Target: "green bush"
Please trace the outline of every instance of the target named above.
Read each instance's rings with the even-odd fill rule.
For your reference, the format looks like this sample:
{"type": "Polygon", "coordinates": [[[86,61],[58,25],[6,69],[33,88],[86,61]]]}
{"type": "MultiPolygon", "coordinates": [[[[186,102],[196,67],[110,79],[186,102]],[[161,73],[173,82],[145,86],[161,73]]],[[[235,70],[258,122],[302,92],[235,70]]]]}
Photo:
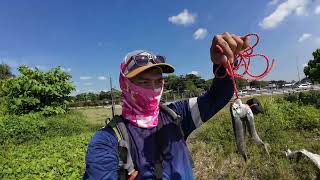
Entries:
{"type": "Polygon", "coordinates": [[[266,103],[267,116],[266,118],[272,119],[277,121],[276,126],[286,130],[288,129],[297,130],[311,130],[320,129],[320,115],[319,110],[318,110],[312,106],[303,106],[303,104],[294,102],[292,103],[282,99],[283,98],[277,98],[279,99],[275,99],[272,101],[265,101],[266,103]]]}
{"type": "Polygon", "coordinates": [[[5,113],[6,115],[6,108],[4,104],[4,98],[2,97],[0,97],[0,118],[2,115],[3,117],[5,113]]]}
{"type": "Polygon", "coordinates": [[[300,104],[301,105],[316,105],[319,109],[320,105],[320,91],[309,91],[307,92],[302,92],[290,94],[284,97],[284,99],[290,102],[295,102],[300,104]]]}
{"type": "Polygon", "coordinates": [[[9,115],[5,116],[0,119],[0,142],[2,143],[5,141],[10,141],[14,143],[20,143],[28,141],[32,139],[34,139],[32,140],[40,139],[42,134],[46,132],[47,125],[46,125],[45,121],[42,121],[43,118],[38,114],[29,114],[27,115],[21,116],[13,115],[9,115]]]}
{"type": "Polygon", "coordinates": [[[39,113],[32,113],[25,115],[21,116],[13,115],[7,115],[0,118],[0,143],[11,142],[17,144],[26,142],[32,140],[39,140],[44,138],[48,136],[67,136],[82,133],[87,125],[82,114],[74,112],[70,112],[66,114],[54,116],[49,118],[44,116],[39,113]]]}
{"type": "Polygon", "coordinates": [[[87,122],[82,114],[78,112],[71,111],[66,114],[63,114],[51,117],[46,119],[47,129],[46,135],[49,136],[68,136],[72,135],[81,134],[88,126],[87,122]]]}
{"type": "Polygon", "coordinates": [[[58,67],[46,72],[40,70],[36,68],[32,69],[25,66],[22,66],[18,68],[21,75],[15,78],[8,79],[4,80],[0,83],[0,97],[3,97],[4,103],[6,109],[9,114],[14,114],[18,115],[27,114],[31,112],[38,112],[43,111],[42,115],[51,115],[64,113],[66,109],[67,104],[71,101],[71,97],[69,95],[74,89],[73,85],[70,81],[71,75],[63,71],[58,67]]]}

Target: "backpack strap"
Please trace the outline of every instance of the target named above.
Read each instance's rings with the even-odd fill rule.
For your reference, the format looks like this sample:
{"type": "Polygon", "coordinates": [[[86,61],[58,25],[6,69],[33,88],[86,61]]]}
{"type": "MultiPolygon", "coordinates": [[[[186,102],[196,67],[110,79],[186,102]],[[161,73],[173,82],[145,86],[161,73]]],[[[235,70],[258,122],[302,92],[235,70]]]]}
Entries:
{"type": "Polygon", "coordinates": [[[119,179],[122,180],[133,179],[138,175],[138,171],[135,170],[134,167],[133,161],[131,155],[130,149],[130,145],[128,133],[123,119],[121,116],[116,115],[113,118],[107,125],[113,129],[116,135],[118,141],[119,171],[119,179]]]}
{"type": "MultiPolygon", "coordinates": [[[[181,125],[182,117],[179,115],[174,111],[166,105],[165,104],[161,104],[159,105],[160,109],[161,109],[168,113],[172,118],[173,119],[173,123],[177,125],[179,128],[182,136],[184,137],[184,133],[182,128],[181,125]]],[[[158,129],[161,129],[163,125],[163,123],[160,128],[158,129]]]]}
{"type": "Polygon", "coordinates": [[[160,109],[161,109],[168,113],[174,120],[177,120],[180,116],[175,113],[177,112],[174,111],[166,105],[165,104],[161,104],[159,105],[160,109]]]}
{"type": "MultiPolygon", "coordinates": [[[[183,120],[181,116],[179,115],[169,107],[165,104],[160,104],[159,107],[170,115],[173,119],[174,124],[175,124],[179,127],[181,135],[182,135],[184,139],[185,138],[183,128],[182,130],[181,121],[183,120]]],[[[190,157],[191,162],[192,166],[193,167],[194,167],[194,163],[192,158],[190,157]]],[[[160,120],[159,123],[161,122],[161,123],[160,127],[161,126],[158,130],[161,128],[162,128],[163,124],[160,120]]],[[[159,127],[159,124],[158,125],[159,127]]]]}
{"type": "MultiPolygon", "coordinates": [[[[163,171],[162,163],[163,159],[160,149],[161,149],[160,144],[157,149],[155,160],[156,160],[154,170],[154,178],[157,180],[158,180],[162,179],[163,171]]],[[[181,120],[182,120],[181,116],[177,115],[175,111],[174,111],[166,105],[162,104],[159,105],[160,108],[171,116],[173,120],[173,123],[177,125],[179,128],[182,135],[183,137],[184,135],[181,125],[181,120]]],[[[162,138],[159,132],[163,126],[163,122],[160,118],[157,127],[156,140],[159,142],[161,142],[161,138],[162,138]]]]}

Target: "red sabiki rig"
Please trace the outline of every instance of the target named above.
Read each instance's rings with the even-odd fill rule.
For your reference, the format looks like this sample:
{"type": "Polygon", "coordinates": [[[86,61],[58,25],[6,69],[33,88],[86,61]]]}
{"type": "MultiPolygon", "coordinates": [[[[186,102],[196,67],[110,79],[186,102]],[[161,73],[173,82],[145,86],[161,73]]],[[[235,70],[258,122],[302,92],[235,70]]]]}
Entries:
{"type": "MultiPolygon", "coordinates": [[[[271,70],[274,64],[274,58],[271,63],[271,65],[269,59],[266,55],[262,54],[254,54],[254,49],[258,44],[260,39],[258,35],[253,33],[252,34],[248,34],[240,38],[243,39],[250,37],[252,40],[251,36],[255,37],[256,41],[253,46],[250,46],[244,50],[239,52],[239,53],[235,58],[234,60],[238,62],[236,66],[228,61],[227,62],[226,64],[220,64],[214,73],[216,78],[225,78],[228,74],[232,79],[236,98],[235,100],[239,99],[238,91],[236,85],[235,78],[240,78],[240,79],[253,81],[254,80],[258,80],[266,76],[271,70]],[[253,75],[250,71],[250,66],[251,58],[253,58],[254,57],[262,57],[262,59],[266,61],[266,65],[267,65],[263,73],[262,73],[258,75],[253,75]],[[223,66],[224,66],[226,70],[226,74],[222,76],[218,76],[218,70],[223,66]],[[237,71],[242,67],[244,67],[244,72],[242,73],[237,73],[237,71]]],[[[223,54],[223,49],[218,45],[216,45],[216,49],[221,53],[223,54]]]]}

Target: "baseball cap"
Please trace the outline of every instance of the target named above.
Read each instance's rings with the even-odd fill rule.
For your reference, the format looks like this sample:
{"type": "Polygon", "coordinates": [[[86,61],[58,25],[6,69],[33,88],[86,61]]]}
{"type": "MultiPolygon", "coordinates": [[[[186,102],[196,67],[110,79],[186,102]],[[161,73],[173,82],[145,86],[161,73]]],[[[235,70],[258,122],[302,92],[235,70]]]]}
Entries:
{"type": "Polygon", "coordinates": [[[163,73],[173,73],[175,69],[174,68],[173,66],[165,62],[166,60],[164,56],[158,55],[154,55],[153,53],[143,50],[137,50],[129,53],[125,56],[123,64],[124,64],[124,69],[122,70],[124,74],[127,78],[131,78],[149,69],[154,67],[158,67],[161,68],[163,73]]]}

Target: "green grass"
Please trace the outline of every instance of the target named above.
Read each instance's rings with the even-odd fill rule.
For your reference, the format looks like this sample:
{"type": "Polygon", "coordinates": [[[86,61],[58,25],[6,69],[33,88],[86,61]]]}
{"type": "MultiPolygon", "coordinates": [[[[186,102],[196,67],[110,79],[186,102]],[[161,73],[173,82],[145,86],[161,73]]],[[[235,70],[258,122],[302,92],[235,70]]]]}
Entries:
{"type": "MultiPolygon", "coordinates": [[[[18,129],[16,123],[8,124],[15,132],[9,131],[10,133],[26,139],[26,141],[22,142],[17,138],[10,141],[9,139],[0,145],[0,167],[2,168],[0,171],[0,179],[75,179],[80,179],[84,173],[85,167],[85,163],[84,159],[87,146],[93,134],[97,129],[102,127],[102,123],[101,120],[103,116],[108,114],[99,113],[100,119],[93,115],[93,111],[84,109],[83,111],[71,111],[65,115],[61,115],[50,118],[42,119],[46,132],[41,134],[41,138],[31,138],[27,135],[21,135],[21,133],[26,132],[23,128],[18,129]]],[[[19,120],[29,121],[30,119],[22,117],[16,119],[19,120]]],[[[37,135],[40,132],[31,132],[37,135]]]]}
{"type": "MultiPolygon", "coordinates": [[[[89,124],[93,125],[94,126],[103,126],[105,125],[105,121],[112,117],[111,109],[101,108],[85,108],[83,109],[77,109],[73,110],[75,112],[79,112],[83,114],[86,118],[85,118],[89,124]]],[[[121,113],[119,108],[115,108],[115,114],[119,114],[118,115],[121,113]]]]}
{"type": "MultiPolygon", "coordinates": [[[[270,158],[267,156],[262,148],[255,145],[247,137],[247,150],[250,159],[246,164],[241,156],[237,153],[235,144],[230,115],[228,110],[228,106],[221,111],[208,122],[194,132],[188,140],[188,146],[192,155],[194,163],[194,174],[196,179],[315,179],[318,169],[308,160],[303,158],[298,162],[294,159],[289,159],[285,157],[283,151],[288,148],[295,150],[304,148],[320,155],[320,110],[312,106],[300,106],[294,103],[290,103],[269,96],[267,97],[258,97],[261,101],[266,110],[266,114],[262,115],[257,115],[255,120],[257,131],[264,142],[269,144],[270,150],[270,158]]],[[[112,115],[109,109],[98,108],[96,109],[81,109],[73,110],[67,114],[46,119],[47,133],[40,139],[31,139],[23,143],[19,143],[7,142],[0,145],[0,179],[80,179],[84,173],[85,167],[84,159],[87,146],[94,132],[105,124],[105,120],[112,115]],[[85,127],[79,128],[79,124],[85,127]]],[[[118,108],[116,114],[120,113],[118,108]]]]}
{"type": "Polygon", "coordinates": [[[0,160],[2,169],[0,173],[0,179],[61,179],[65,178],[70,179],[80,179],[85,171],[84,160],[84,156],[88,142],[92,135],[92,133],[81,133],[83,134],[63,137],[46,138],[40,142],[15,145],[11,144],[1,147],[1,153],[0,160]]]}
{"type": "Polygon", "coordinates": [[[320,134],[320,110],[310,106],[299,107],[298,105],[278,100],[270,96],[268,97],[259,97],[263,104],[266,110],[266,114],[262,115],[257,115],[255,121],[257,131],[262,140],[269,145],[270,151],[270,159],[266,154],[263,147],[257,147],[250,139],[247,134],[247,150],[250,159],[246,164],[241,156],[237,153],[230,115],[228,107],[219,112],[216,116],[194,133],[188,141],[188,145],[192,155],[195,165],[194,172],[196,179],[206,179],[210,176],[210,179],[272,179],[315,179],[317,173],[319,173],[315,165],[310,161],[303,158],[298,162],[292,159],[286,158],[284,152],[287,148],[294,150],[306,149],[315,153],[320,154],[320,144],[319,140],[320,134]]]}

